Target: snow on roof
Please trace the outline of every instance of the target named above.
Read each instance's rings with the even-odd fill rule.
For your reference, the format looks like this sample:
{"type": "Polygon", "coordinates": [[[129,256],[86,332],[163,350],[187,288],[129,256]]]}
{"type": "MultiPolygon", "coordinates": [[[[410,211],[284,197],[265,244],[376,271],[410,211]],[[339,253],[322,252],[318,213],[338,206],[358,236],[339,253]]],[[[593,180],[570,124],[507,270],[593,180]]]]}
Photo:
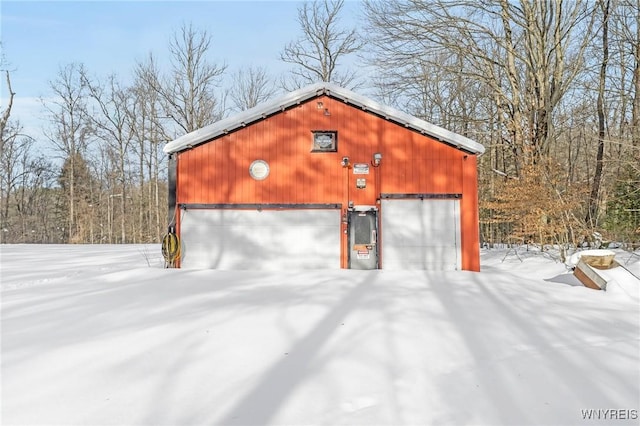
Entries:
{"type": "Polygon", "coordinates": [[[465,151],[476,154],[481,154],[485,151],[482,145],[470,139],[390,107],[381,104],[366,97],[331,83],[322,82],[310,85],[286,94],[278,98],[219,121],[210,125],[184,135],[168,143],[162,150],[166,153],[172,153],[187,149],[247,125],[293,106],[322,95],[326,95],[356,106],[424,134],[428,135],[465,151]]]}

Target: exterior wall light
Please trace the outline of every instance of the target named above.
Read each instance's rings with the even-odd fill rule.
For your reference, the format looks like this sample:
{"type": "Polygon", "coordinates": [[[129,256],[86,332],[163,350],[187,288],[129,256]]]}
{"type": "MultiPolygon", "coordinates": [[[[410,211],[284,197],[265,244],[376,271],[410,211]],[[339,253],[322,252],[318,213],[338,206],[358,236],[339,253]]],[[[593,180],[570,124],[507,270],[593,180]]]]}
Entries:
{"type": "Polygon", "coordinates": [[[349,165],[349,157],[345,156],[346,157],[342,157],[341,163],[342,167],[348,167],[349,165]]]}
{"type": "Polygon", "coordinates": [[[373,156],[372,160],[372,164],[374,167],[378,167],[380,165],[382,158],[382,154],[380,153],[374,153],[373,156]]]}

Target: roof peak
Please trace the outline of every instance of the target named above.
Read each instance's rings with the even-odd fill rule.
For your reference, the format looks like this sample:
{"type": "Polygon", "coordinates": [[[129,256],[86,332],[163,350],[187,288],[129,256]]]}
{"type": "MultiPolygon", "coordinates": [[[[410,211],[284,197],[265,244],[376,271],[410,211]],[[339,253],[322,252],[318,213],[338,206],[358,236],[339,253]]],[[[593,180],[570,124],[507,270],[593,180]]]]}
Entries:
{"type": "Polygon", "coordinates": [[[393,108],[379,103],[371,99],[350,90],[329,82],[318,82],[290,92],[207,126],[184,135],[168,143],[162,150],[166,153],[173,153],[187,149],[247,125],[295,105],[316,97],[325,95],[340,99],[344,102],[349,103],[421,133],[428,135],[462,150],[477,154],[481,154],[485,151],[482,145],[470,139],[393,108]]]}

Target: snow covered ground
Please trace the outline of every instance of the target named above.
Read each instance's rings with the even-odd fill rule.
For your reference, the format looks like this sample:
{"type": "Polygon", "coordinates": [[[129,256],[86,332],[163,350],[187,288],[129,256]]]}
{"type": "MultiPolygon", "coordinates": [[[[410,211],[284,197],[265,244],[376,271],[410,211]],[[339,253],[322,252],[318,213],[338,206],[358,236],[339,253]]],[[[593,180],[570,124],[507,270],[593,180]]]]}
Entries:
{"type": "MultiPolygon", "coordinates": [[[[615,283],[606,293],[585,288],[552,256],[522,249],[517,256],[504,250],[482,250],[482,272],[368,271],[297,271],[267,272],[163,269],[158,245],[98,246],[1,245],[2,292],[1,397],[2,424],[131,425],[408,425],[639,424],[640,397],[640,295],[637,282],[615,283]]],[[[625,264],[636,276],[640,276],[640,256],[625,264]]],[[[630,254],[616,249],[616,260],[624,265],[630,254]]]]}

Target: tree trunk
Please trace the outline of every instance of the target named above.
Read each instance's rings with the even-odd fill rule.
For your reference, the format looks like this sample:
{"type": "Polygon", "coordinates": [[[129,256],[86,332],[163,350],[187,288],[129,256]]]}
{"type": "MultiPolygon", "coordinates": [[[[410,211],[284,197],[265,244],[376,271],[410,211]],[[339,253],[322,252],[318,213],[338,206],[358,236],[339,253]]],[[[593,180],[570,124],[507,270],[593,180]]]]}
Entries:
{"type": "Polygon", "coordinates": [[[597,106],[598,128],[598,145],[596,159],[596,164],[591,192],[589,200],[589,204],[585,221],[590,228],[595,228],[597,222],[599,195],[602,178],[605,140],[605,118],[604,103],[606,76],[608,57],[608,28],[610,0],[604,0],[606,3],[599,3],[603,11],[602,45],[603,51],[602,62],[600,67],[597,106]]]}
{"type": "Polygon", "coordinates": [[[632,115],[632,146],[635,148],[640,148],[640,5],[638,1],[636,11],[636,34],[634,54],[634,65],[633,78],[635,91],[633,100],[632,115]]]}

